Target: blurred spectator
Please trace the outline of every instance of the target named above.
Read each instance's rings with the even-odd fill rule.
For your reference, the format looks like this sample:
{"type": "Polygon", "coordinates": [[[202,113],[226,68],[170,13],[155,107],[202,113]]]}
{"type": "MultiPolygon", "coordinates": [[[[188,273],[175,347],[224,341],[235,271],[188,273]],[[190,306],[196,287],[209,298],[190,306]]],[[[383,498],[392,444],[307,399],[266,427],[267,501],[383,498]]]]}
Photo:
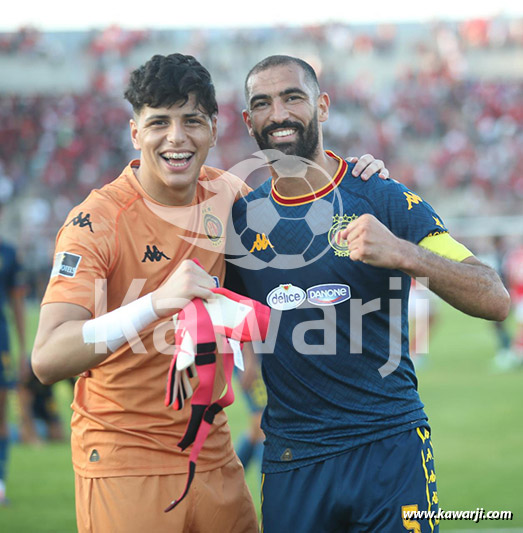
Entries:
{"type": "Polygon", "coordinates": [[[27,356],[25,337],[26,333],[25,298],[25,291],[22,268],[18,258],[18,253],[14,246],[5,242],[3,237],[0,241],[0,507],[8,503],[6,495],[6,482],[8,460],[9,440],[7,418],[7,406],[8,390],[16,385],[16,377],[18,373],[15,369],[16,363],[23,361],[27,356]],[[9,334],[8,318],[12,317],[18,343],[18,353],[16,358],[13,352],[13,344],[9,334]],[[11,314],[6,311],[9,306],[11,314]]]}

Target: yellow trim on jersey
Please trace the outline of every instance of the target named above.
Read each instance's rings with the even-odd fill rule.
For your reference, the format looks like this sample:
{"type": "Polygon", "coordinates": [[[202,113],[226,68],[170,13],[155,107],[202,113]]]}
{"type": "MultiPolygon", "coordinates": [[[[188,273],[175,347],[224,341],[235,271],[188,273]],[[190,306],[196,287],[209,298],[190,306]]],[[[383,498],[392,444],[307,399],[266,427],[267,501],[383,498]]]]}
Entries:
{"type": "MultiPolygon", "coordinates": [[[[264,497],[263,491],[265,479],[265,473],[262,473],[262,477],[260,490],[261,500],[262,509],[263,509],[264,497]]],[[[264,533],[263,516],[263,512],[261,512],[260,523],[261,521],[260,528],[261,533],[264,533]]]]}
{"type": "MultiPolygon", "coordinates": [[[[429,475],[426,466],[426,461],[424,453],[422,448],[421,453],[421,457],[422,467],[425,475],[426,481],[426,492],[428,507],[429,514],[431,510],[431,501],[429,485],[429,475]]],[[[420,427],[416,428],[417,433],[423,444],[428,437],[427,432],[429,431],[425,430],[425,434],[422,434],[420,427]]],[[[429,518],[429,525],[432,533],[434,530],[434,525],[431,518],[429,518]]]]}
{"type": "Polygon", "coordinates": [[[327,184],[323,186],[319,189],[303,195],[293,196],[283,196],[278,193],[275,186],[274,179],[272,180],[271,189],[271,195],[275,202],[281,205],[290,205],[294,206],[299,205],[303,205],[324,197],[337,187],[343,178],[347,170],[348,166],[347,162],[342,158],[331,151],[326,150],[325,153],[338,162],[338,167],[334,175],[327,184]]]}
{"type": "Polygon", "coordinates": [[[452,238],[447,232],[427,236],[419,242],[419,246],[430,251],[453,261],[460,262],[469,257],[473,256],[473,253],[468,250],[465,246],[452,238]]]}

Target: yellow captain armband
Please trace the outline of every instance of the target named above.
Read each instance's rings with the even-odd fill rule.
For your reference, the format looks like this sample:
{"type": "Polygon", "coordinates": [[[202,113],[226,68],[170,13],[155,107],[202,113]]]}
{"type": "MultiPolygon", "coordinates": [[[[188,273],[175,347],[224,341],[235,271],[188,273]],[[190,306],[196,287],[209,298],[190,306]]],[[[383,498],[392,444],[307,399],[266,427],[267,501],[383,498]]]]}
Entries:
{"type": "Polygon", "coordinates": [[[418,244],[423,248],[453,261],[460,262],[469,257],[473,256],[473,253],[468,250],[465,246],[452,238],[447,232],[434,235],[430,235],[421,240],[418,244]]]}

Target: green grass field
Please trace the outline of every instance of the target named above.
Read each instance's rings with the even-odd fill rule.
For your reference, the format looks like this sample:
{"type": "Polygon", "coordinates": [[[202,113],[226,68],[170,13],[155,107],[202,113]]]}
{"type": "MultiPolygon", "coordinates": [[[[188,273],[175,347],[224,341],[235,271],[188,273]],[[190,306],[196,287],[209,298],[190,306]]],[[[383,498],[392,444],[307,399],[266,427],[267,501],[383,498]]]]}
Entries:
{"type": "MultiPolygon", "coordinates": [[[[523,530],[523,370],[497,374],[491,370],[491,362],[497,345],[493,324],[466,316],[444,305],[440,319],[432,328],[429,355],[418,372],[421,394],[433,429],[440,507],[446,510],[475,510],[478,506],[488,510],[510,510],[515,514],[512,522],[441,522],[441,530],[491,531],[510,530],[514,532],[523,530]]],[[[39,448],[22,445],[13,445],[7,486],[12,505],[0,509],[0,533],[68,533],[75,532],[73,475],[68,444],[50,444],[39,448]]],[[[227,409],[233,437],[241,432],[246,419],[246,411],[240,396],[236,403],[227,409]]],[[[65,383],[58,383],[55,389],[64,417],[69,417],[70,387],[65,383]]],[[[258,473],[251,468],[246,476],[257,501],[258,495],[258,473]]],[[[10,400],[10,417],[16,419],[15,397],[10,400]]]]}

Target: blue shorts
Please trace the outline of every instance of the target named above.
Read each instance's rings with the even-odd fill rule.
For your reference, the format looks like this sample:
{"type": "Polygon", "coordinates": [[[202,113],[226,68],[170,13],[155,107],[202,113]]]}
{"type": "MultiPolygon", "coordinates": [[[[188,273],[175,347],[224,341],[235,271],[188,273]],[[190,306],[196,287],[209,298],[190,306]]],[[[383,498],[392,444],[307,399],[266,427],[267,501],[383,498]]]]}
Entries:
{"type": "Polygon", "coordinates": [[[399,533],[403,532],[420,533],[434,533],[440,531],[433,519],[411,520],[404,517],[403,511],[438,511],[438,501],[432,444],[429,429],[417,428],[357,448],[338,456],[308,466],[285,472],[264,474],[262,480],[262,533],[399,533]]]}

